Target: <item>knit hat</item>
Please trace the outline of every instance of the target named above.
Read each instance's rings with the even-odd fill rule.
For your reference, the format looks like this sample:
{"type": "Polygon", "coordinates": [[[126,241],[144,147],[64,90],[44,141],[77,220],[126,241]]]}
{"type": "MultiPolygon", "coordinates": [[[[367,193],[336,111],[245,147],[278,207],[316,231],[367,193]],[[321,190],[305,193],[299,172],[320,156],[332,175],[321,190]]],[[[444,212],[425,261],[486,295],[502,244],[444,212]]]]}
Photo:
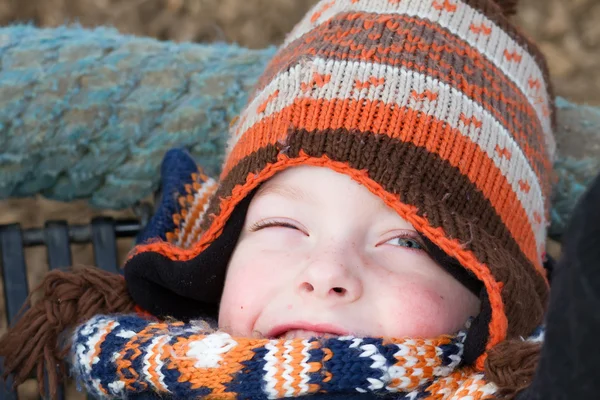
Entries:
{"type": "Polygon", "coordinates": [[[225,163],[218,183],[190,166],[187,182],[180,183],[177,190],[165,189],[164,200],[173,202],[173,193],[183,193],[169,210],[172,217],[165,229],[145,233],[146,243],[136,246],[124,269],[132,299],[151,314],[187,319],[216,311],[223,286],[227,264],[236,242],[251,195],[259,185],[286,168],[299,165],[323,166],[349,176],[379,197],[439,249],[482,283],[482,312],[466,336],[477,338],[469,347],[481,369],[488,350],[507,338],[527,337],[542,321],[549,289],[543,263],[552,179],[554,104],[545,61],[538,49],[510,23],[506,16],[514,10],[514,1],[464,0],[322,0],[296,26],[264,72],[239,119],[232,125],[225,163]]]}

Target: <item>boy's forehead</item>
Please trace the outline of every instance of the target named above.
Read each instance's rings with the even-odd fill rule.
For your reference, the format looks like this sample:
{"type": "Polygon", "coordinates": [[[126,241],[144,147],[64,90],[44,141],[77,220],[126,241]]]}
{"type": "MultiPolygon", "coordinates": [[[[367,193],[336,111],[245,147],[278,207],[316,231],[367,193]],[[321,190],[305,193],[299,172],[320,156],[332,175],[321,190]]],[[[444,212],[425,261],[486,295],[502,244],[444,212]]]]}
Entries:
{"type": "Polygon", "coordinates": [[[338,189],[348,183],[355,185],[358,183],[352,181],[351,178],[325,167],[320,167],[307,165],[288,168],[283,171],[279,172],[269,179],[262,183],[254,197],[254,199],[274,194],[287,199],[312,203],[319,203],[324,201],[331,195],[331,191],[334,187],[338,189]]]}
{"type": "Polygon", "coordinates": [[[379,197],[370,191],[363,185],[353,180],[350,176],[323,167],[304,166],[288,169],[277,174],[270,179],[261,184],[253,198],[254,200],[273,195],[279,196],[285,199],[313,204],[321,204],[332,197],[332,194],[339,195],[343,192],[338,191],[341,185],[349,186],[353,189],[352,193],[362,192],[360,206],[363,210],[369,208],[378,213],[387,213],[398,217],[398,214],[379,197]]]}
{"type": "Polygon", "coordinates": [[[256,199],[274,194],[286,198],[293,200],[316,202],[313,196],[302,188],[285,182],[267,181],[261,185],[254,197],[256,199]]]}

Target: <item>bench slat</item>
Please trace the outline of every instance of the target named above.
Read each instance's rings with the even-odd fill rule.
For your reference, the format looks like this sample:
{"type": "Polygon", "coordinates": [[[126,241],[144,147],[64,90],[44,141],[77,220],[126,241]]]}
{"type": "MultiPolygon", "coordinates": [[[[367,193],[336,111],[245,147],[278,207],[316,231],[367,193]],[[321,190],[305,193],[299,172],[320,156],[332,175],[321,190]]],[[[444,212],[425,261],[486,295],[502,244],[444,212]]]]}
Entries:
{"type": "Polygon", "coordinates": [[[22,243],[22,233],[18,224],[12,224],[10,225],[0,226],[0,244],[1,260],[4,283],[7,316],[9,325],[13,323],[28,295],[28,288],[25,259],[22,243]]]}
{"type": "Polygon", "coordinates": [[[68,267],[72,265],[72,261],[69,236],[69,229],[67,223],[64,221],[49,221],[45,224],[45,228],[44,232],[48,258],[49,268],[52,270],[64,267],[68,267]]]}
{"type": "Polygon", "coordinates": [[[92,219],[92,237],[93,249],[96,266],[110,272],[119,273],[117,246],[115,231],[115,221],[111,218],[100,217],[92,219]]]}
{"type": "MultiPolygon", "coordinates": [[[[12,224],[10,225],[0,226],[0,262],[2,270],[4,285],[4,293],[7,318],[9,326],[15,322],[18,313],[26,299],[28,294],[28,286],[26,273],[25,260],[22,241],[22,233],[18,224],[12,224]]],[[[11,390],[13,379],[8,379],[5,383],[0,381],[0,398],[8,400],[17,400],[17,393],[11,390]]],[[[2,367],[0,364],[0,374],[2,367]]]]}
{"type": "MultiPolygon", "coordinates": [[[[52,270],[72,266],[72,261],[69,237],[69,227],[65,221],[48,221],[45,225],[44,233],[49,267],[52,270]]],[[[57,389],[57,399],[64,400],[64,388],[61,384],[57,389]]],[[[44,373],[44,378],[46,382],[45,386],[48,388],[47,377],[48,379],[47,372],[44,373]]],[[[49,397],[49,393],[47,393],[47,397],[49,397]]]]}

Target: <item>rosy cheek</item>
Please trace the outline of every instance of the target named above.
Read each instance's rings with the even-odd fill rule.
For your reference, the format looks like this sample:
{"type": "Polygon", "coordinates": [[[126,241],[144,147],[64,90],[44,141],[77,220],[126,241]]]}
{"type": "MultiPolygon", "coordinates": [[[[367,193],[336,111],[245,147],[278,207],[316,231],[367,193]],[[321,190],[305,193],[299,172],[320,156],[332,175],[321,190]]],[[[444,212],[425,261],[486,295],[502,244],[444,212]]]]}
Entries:
{"type": "Polygon", "coordinates": [[[219,311],[219,327],[226,328],[234,334],[244,336],[251,335],[255,321],[269,304],[272,298],[276,296],[284,282],[289,280],[286,267],[281,269],[281,265],[287,265],[289,261],[286,252],[277,252],[263,249],[257,250],[255,246],[239,246],[230,263],[219,311]]]}
{"type": "Polygon", "coordinates": [[[406,282],[396,288],[396,297],[395,301],[397,306],[395,313],[396,317],[392,324],[391,330],[394,332],[394,336],[405,336],[430,337],[452,332],[447,331],[449,325],[447,320],[448,316],[447,310],[448,304],[444,298],[436,290],[423,284],[406,282]]]}
{"type": "Polygon", "coordinates": [[[244,272],[252,267],[240,266],[243,267],[230,272],[227,277],[223,295],[221,300],[219,312],[219,327],[237,335],[244,335],[249,334],[251,330],[252,316],[256,311],[256,304],[260,302],[260,299],[256,298],[257,291],[253,289],[253,281],[250,275],[244,272]]]}

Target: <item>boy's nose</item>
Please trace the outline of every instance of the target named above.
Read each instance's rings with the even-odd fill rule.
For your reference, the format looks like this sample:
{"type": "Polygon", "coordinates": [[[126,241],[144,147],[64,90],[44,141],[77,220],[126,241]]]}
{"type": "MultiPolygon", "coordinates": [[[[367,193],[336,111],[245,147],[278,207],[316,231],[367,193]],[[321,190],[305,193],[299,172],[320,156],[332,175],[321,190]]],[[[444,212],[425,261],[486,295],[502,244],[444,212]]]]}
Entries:
{"type": "Polygon", "coordinates": [[[361,297],[362,293],[362,284],[360,278],[353,273],[347,266],[342,263],[331,260],[314,261],[305,269],[300,277],[298,288],[301,296],[316,297],[332,302],[349,303],[354,301],[361,297]]]}

